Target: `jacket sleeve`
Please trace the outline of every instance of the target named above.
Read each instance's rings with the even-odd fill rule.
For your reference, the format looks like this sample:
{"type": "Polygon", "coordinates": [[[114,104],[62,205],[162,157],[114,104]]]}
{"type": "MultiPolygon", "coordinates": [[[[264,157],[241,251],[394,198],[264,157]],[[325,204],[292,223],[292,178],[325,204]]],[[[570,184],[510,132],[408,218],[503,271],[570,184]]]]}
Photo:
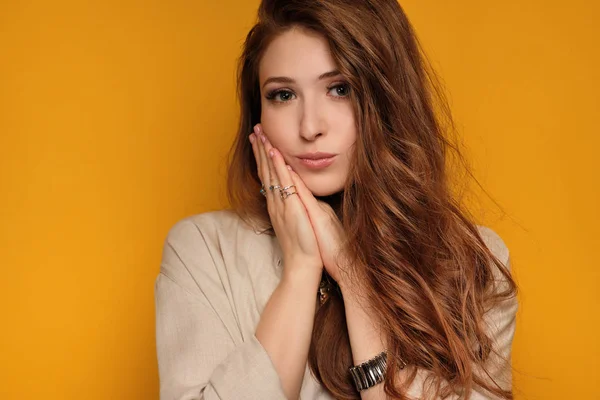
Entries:
{"type": "MultiPolygon", "coordinates": [[[[512,345],[516,327],[516,315],[518,308],[517,296],[513,296],[497,304],[484,315],[484,319],[487,325],[487,331],[492,341],[493,350],[486,362],[486,372],[481,373],[482,378],[489,375],[499,386],[508,391],[512,388],[512,367],[511,363],[512,345]]],[[[498,234],[489,228],[485,228],[484,238],[488,246],[506,267],[511,271],[511,262],[508,248],[498,234]]],[[[476,388],[469,399],[474,400],[482,400],[497,399],[493,395],[476,388]]],[[[497,269],[494,269],[498,292],[507,290],[507,282],[497,269]]]]}
{"type": "Polygon", "coordinates": [[[224,286],[213,262],[214,253],[210,252],[203,233],[194,222],[186,221],[176,224],[170,231],[165,242],[160,270],[155,282],[156,338],[161,400],[192,400],[285,399],[280,379],[268,354],[254,334],[246,336],[242,342],[240,332],[232,332],[231,323],[227,326],[223,321],[235,321],[235,312],[231,308],[224,286]]]}
{"type": "MultiPolygon", "coordinates": [[[[518,307],[517,297],[511,297],[500,302],[484,314],[484,320],[486,324],[487,332],[492,341],[493,349],[486,361],[485,370],[476,367],[477,374],[484,379],[494,385],[490,378],[505,390],[510,390],[512,386],[511,350],[516,326],[516,315],[518,307]]],[[[507,247],[498,234],[489,228],[481,226],[482,237],[489,248],[510,271],[510,255],[507,247]]],[[[419,370],[416,379],[411,386],[408,393],[411,399],[424,399],[425,387],[424,382],[429,375],[429,371],[419,370]]],[[[468,400],[497,400],[498,397],[475,385],[468,400]]],[[[496,267],[494,273],[497,284],[496,290],[500,292],[506,289],[507,282],[496,267]]],[[[446,399],[451,400],[458,400],[463,398],[456,394],[452,394],[446,399]]]]}

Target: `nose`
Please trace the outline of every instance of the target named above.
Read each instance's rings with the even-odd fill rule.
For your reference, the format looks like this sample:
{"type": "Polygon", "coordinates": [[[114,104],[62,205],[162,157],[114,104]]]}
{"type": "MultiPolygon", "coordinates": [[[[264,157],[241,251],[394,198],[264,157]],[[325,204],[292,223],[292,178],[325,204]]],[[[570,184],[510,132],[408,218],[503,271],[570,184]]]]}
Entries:
{"type": "Polygon", "coordinates": [[[316,138],[325,134],[325,119],[322,105],[318,104],[317,100],[312,98],[308,99],[305,98],[301,107],[300,126],[300,136],[308,141],[314,141],[316,138]]]}

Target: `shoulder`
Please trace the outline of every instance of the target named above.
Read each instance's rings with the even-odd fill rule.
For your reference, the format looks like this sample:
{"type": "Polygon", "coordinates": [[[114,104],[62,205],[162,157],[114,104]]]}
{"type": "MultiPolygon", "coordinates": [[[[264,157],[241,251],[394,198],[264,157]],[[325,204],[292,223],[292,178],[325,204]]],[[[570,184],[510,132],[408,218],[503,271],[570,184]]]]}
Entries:
{"type": "MultiPolygon", "coordinates": [[[[519,306],[516,286],[507,280],[507,277],[500,272],[499,268],[492,268],[495,279],[493,290],[498,296],[491,296],[491,303],[483,316],[487,334],[492,341],[493,350],[489,355],[480,376],[484,381],[491,378],[490,385],[499,385],[506,390],[511,390],[512,382],[511,356],[512,344],[516,330],[516,316],[519,306]]],[[[498,259],[502,262],[511,278],[513,274],[510,264],[510,254],[507,246],[498,233],[488,227],[482,226],[477,226],[481,236],[487,246],[498,259]]],[[[479,398],[496,398],[480,387],[474,386],[479,398]]]]}
{"type": "Polygon", "coordinates": [[[476,225],[480,235],[486,245],[494,255],[497,258],[506,266],[509,268],[510,267],[509,262],[510,255],[509,250],[506,244],[499,234],[489,227],[481,225],[476,225]]]}
{"type": "Polygon", "coordinates": [[[213,211],[201,213],[185,217],[174,223],[169,230],[167,234],[166,240],[177,242],[183,240],[192,234],[213,235],[223,231],[235,231],[241,222],[239,218],[233,211],[224,209],[224,210],[213,211]]]}
{"type": "Polygon", "coordinates": [[[172,225],[167,234],[165,240],[166,244],[175,246],[198,245],[200,241],[208,245],[223,242],[227,242],[241,236],[255,236],[259,233],[247,224],[232,210],[226,209],[201,213],[193,215],[183,218],[172,225]]]}
{"type": "Polygon", "coordinates": [[[232,210],[222,209],[193,215],[183,218],[172,225],[168,231],[164,240],[161,265],[161,273],[180,281],[189,280],[189,276],[196,277],[200,275],[213,274],[226,270],[226,263],[234,261],[241,251],[246,251],[247,246],[258,251],[262,251],[271,243],[247,224],[232,210]]]}
{"type": "Polygon", "coordinates": [[[513,321],[518,305],[516,284],[514,281],[514,272],[511,268],[511,262],[509,250],[503,239],[495,231],[488,227],[478,225],[477,227],[484,242],[498,260],[503,264],[505,271],[502,271],[495,263],[492,267],[492,272],[495,282],[493,286],[493,291],[498,294],[504,299],[494,305],[494,312],[490,313],[489,318],[492,320],[508,321],[513,321]]]}

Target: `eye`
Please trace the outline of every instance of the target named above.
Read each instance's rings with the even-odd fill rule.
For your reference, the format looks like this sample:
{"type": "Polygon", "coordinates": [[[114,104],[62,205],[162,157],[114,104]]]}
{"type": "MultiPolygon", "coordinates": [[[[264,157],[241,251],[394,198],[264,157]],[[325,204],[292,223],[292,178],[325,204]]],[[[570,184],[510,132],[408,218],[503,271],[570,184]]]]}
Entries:
{"type": "Polygon", "coordinates": [[[334,97],[347,97],[349,94],[350,90],[350,86],[346,83],[341,83],[343,84],[339,84],[329,87],[329,90],[334,92],[334,97]]]}
{"type": "Polygon", "coordinates": [[[266,94],[266,99],[269,100],[280,103],[284,103],[289,101],[292,100],[293,96],[295,96],[294,93],[288,90],[284,89],[276,89],[266,94]]]}

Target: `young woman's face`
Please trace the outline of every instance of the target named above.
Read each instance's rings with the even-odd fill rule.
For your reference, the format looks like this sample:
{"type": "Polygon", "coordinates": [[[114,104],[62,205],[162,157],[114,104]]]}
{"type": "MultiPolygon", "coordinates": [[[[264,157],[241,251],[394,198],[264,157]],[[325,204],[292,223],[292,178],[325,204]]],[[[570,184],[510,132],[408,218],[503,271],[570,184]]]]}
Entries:
{"type": "Polygon", "coordinates": [[[357,134],[352,104],[349,97],[350,87],[340,74],[336,73],[336,66],[332,58],[327,41],[323,36],[301,29],[293,28],[280,35],[271,42],[261,60],[259,67],[259,78],[262,104],[261,123],[265,134],[273,146],[281,152],[286,161],[301,178],[314,195],[321,196],[331,195],[342,190],[348,173],[350,160],[357,134]],[[306,158],[317,158],[310,161],[306,158]]]}

